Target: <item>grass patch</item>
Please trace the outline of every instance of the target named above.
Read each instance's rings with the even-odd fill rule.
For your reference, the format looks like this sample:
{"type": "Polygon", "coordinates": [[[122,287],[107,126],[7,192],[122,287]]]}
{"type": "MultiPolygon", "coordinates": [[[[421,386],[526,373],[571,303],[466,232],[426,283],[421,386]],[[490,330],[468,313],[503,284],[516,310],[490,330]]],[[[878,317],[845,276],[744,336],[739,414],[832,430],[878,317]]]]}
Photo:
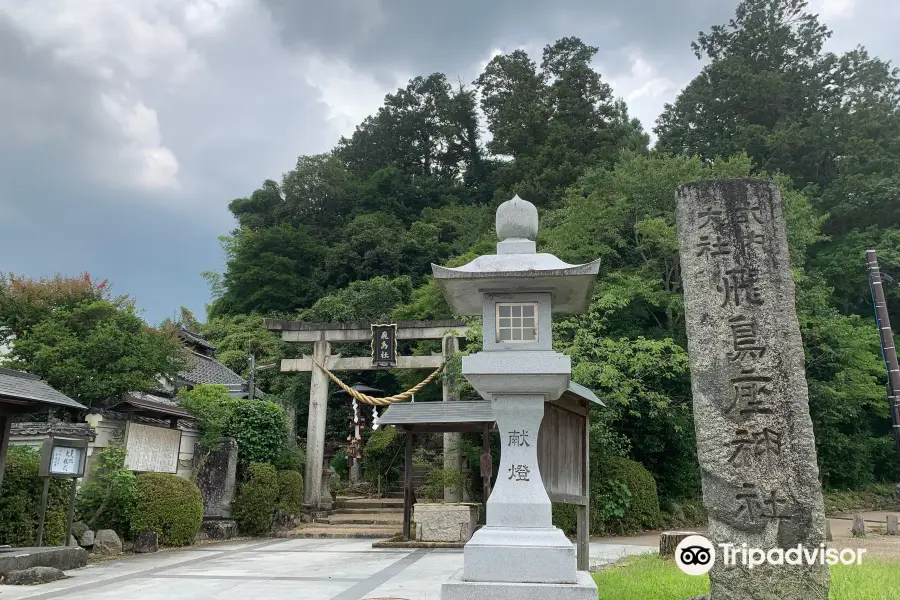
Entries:
{"type": "MultiPolygon", "coordinates": [[[[709,576],[690,576],[681,572],[672,560],[665,560],[656,555],[642,555],[610,567],[593,575],[599,590],[599,600],[682,600],[709,593],[709,576]]],[[[831,567],[831,600],[900,600],[900,564],[864,557],[862,565],[838,565],[831,567]]]]}
{"type": "Polygon", "coordinates": [[[900,564],[874,559],[869,560],[864,556],[862,565],[858,566],[834,565],[831,569],[832,577],[830,595],[831,600],[900,600],[900,564]]]}
{"type": "Polygon", "coordinates": [[[665,560],[654,554],[638,556],[613,566],[593,575],[599,590],[599,600],[683,600],[709,592],[709,580],[707,576],[689,576],[680,571],[673,560],[665,560]]]}
{"type": "Polygon", "coordinates": [[[894,510],[900,505],[894,496],[894,486],[885,484],[874,484],[863,489],[850,491],[838,490],[824,491],[825,514],[831,516],[844,513],[872,510],[894,510]]]}

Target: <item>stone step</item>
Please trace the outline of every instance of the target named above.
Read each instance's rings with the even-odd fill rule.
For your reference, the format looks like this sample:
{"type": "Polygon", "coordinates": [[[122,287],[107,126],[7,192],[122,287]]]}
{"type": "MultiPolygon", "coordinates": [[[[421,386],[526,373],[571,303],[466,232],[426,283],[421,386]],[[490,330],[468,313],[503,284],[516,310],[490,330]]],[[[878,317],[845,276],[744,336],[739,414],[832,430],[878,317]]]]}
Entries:
{"type": "Polygon", "coordinates": [[[338,508],[334,510],[332,514],[336,515],[367,514],[395,514],[400,513],[402,516],[403,508],[402,504],[396,508],[338,508]]]}
{"type": "Polygon", "coordinates": [[[403,498],[361,498],[343,499],[336,500],[335,505],[335,509],[355,509],[398,508],[402,510],[403,502],[403,498]]]}
{"type": "Polygon", "coordinates": [[[297,538],[347,538],[370,539],[386,539],[391,538],[401,533],[402,527],[349,527],[329,525],[313,525],[297,528],[283,533],[280,537],[297,538]]]}
{"type": "Polygon", "coordinates": [[[345,521],[336,523],[329,518],[324,520],[317,520],[309,524],[309,526],[318,526],[334,528],[343,528],[356,530],[359,529],[369,529],[392,528],[402,526],[402,520],[398,521],[386,521],[376,522],[373,520],[369,520],[361,522],[345,521]]]}
{"type": "Polygon", "coordinates": [[[369,513],[347,514],[335,514],[330,516],[325,519],[317,519],[315,523],[320,523],[340,526],[349,525],[357,525],[394,526],[402,524],[402,512],[396,513],[369,513]]]}

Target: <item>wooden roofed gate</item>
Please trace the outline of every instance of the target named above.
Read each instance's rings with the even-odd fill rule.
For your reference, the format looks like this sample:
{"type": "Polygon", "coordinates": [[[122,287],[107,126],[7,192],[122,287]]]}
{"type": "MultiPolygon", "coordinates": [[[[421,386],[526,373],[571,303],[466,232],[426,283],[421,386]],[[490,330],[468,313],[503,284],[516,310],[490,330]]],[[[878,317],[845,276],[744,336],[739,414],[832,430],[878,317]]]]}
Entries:
{"type": "MultiPolygon", "coordinates": [[[[313,514],[330,511],[334,505],[327,484],[332,471],[325,459],[325,433],[329,378],[315,363],[323,365],[330,371],[361,371],[387,368],[396,369],[437,369],[459,350],[459,339],[466,336],[468,328],[464,321],[454,320],[426,321],[399,321],[396,325],[396,340],[419,340],[442,339],[442,352],[428,356],[395,356],[389,367],[371,356],[347,357],[331,354],[331,343],[368,343],[372,341],[373,325],[369,323],[306,323],[267,318],[265,322],[268,330],[280,333],[283,341],[297,343],[313,343],[313,354],[299,359],[282,359],[281,372],[311,372],[310,396],[307,429],[307,459],[305,472],[304,501],[305,509],[313,514]]],[[[444,468],[460,469],[459,433],[447,431],[444,435],[444,468]]],[[[445,501],[460,501],[459,492],[449,487],[445,492],[445,501]]],[[[454,401],[444,377],[442,397],[444,402],[454,401]]]]}

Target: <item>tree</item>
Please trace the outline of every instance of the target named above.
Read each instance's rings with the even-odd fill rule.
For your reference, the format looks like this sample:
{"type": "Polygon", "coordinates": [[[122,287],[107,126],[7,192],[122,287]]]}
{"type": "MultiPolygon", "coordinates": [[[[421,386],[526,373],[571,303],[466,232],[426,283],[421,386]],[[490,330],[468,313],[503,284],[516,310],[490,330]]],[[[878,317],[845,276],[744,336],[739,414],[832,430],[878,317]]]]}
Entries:
{"type": "Polygon", "coordinates": [[[290,312],[312,303],[321,291],[320,262],[323,248],[306,226],[296,227],[283,223],[276,226],[255,230],[245,228],[238,231],[235,236],[226,242],[227,268],[223,281],[226,289],[222,296],[213,302],[210,315],[260,313],[275,311],[290,312]]]}
{"type": "Polygon", "coordinates": [[[699,59],[707,58],[711,61],[657,120],[658,148],[663,151],[712,159],[747,152],[759,172],[786,172],[800,189],[812,184],[822,196],[820,210],[831,213],[825,232],[843,234],[872,224],[900,224],[897,171],[900,162],[900,75],[889,63],[872,57],[861,47],[839,56],[822,50],[831,33],[808,8],[806,0],[743,0],[729,24],[714,26],[691,45],[699,59]]]}
{"type": "Polygon", "coordinates": [[[151,329],[135,313],[133,307],[120,307],[108,300],[82,300],[71,307],[58,308],[13,342],[7,361],[10,366],[38,375],[54,388],[87,406],[106,406],[124,393],[156,389],[161,377],[172,378],[185,367],[182,346],[173,333],[151,329]]]}
{"type": "Polygon", "coordinates": [[[362,177],[367,177],[384,168],[394,166],[407,174],[427,177],[432,176],[452,182],[480,166],[481,152],[477,142],[479,137],[473,92],[461,85],[455,91],[442,73],[435,73],[429,76],[413,78],[406,87],[386,96],[384,104],[375,115],[364,120],[350,138],[341,138],[336,152],[351,171],[362,177]]]}
{"type": "Polygon", "coordinates": [[[0,276],[0,343],[6,344],[24,335],[58,309],[72,308],[84,301],[106,299],[123,308],[134,305],[126,295],[112,299],[109,287],[107,280],[98,283],[93,281],[88,273],[75,277],[64,277],[58,274],[51,278],[34,279],[10,273],[0,276]]]}
{"type": "Polygon", "coordinates": [[[540,70],[524,51],[517,50],[507,55],[495,56],[475,82],[481,92],[481,106],[486,115],[493,139],[487,144],[492,153],[514,159],[497,166],[498,183],[504,188],[512,190],[540,205],[558,198],[566,187],[573,184],[587,167],[602,164],[611,165],[621,148],[646,149],[647,141],[638,121],[629,119],[624,103],[614,101],[610,87],[589,64],[599,49],[573,37],[566,37],[544,48],[540,70]]]}
{"type": "Polygon", "coordinates": [[[726,26],[713,26],[709,33],[701,33],[692,47],[698,59],[706,57],[712,61],[679,95],[674,104],[667,106],[657,122],[658,146],[661,150],[711,159],[747,152],[759,171],[773,172],[781,170],[792,176],[798,185],[827,182],[833,156],[827,142],[827,129],[823,114],[834,57],[823,52],[823,46],[830,34],[815,15],[807,12],[805,0],[745,0],[738,6],[735,18],[726,26]]]}
{"type": "Polygon", "coordinates": [[[649,156],[626,152],[613,168],[589,169],[568,192],[564,205],[546,215],[542,236],[547,250],[574,264],[600,257],[604,263],[587,314],[554,322],[555,345],[573,358],[573,378],[596,392],[609,405],[602,423],[614,433],[597,436],[612,448],[630,445],[633,456],[655,473],[662,496],[673,498],[695,495],[699,482],[693,439],[690,384],[677,238],[674,224],[675,192],[679,184],[706,178],[746,176],[752,167],[745,156],[708,165],[696,158],[649,156]]]}

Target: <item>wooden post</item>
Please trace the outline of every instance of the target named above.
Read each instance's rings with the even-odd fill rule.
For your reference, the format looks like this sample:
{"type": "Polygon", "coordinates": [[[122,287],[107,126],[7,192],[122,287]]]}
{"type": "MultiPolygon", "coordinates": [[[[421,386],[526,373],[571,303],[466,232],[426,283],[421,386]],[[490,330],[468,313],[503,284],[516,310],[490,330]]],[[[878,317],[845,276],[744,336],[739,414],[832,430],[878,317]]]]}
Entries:
{"type": "MultiPolygon", "coordinates": [[[[449,470],[461,470],[460,442],[461,434],[457,432],[445,432],[443,436],[443,468],[449,470]]],[[[458,340],[454,335],[444,336],[442,343],[442,351],[444,364],[460,350],[458,340]]],[[[465,489],[454,487],[444,487],[444,500],[448,502],[457,502],[464,501],[465,489]]],[[[450,388],[450,380],[445,369],[442,379],[442,401],[456,401],[450,388]]]]}
{"type": "Polygon", "coordinates": [[[678,545],[686,538],[697,534],[695,532],[675,531],[665,531],[660,534],[659,549],[659,556],[665,558],[670,557],[674,557],[678,545]]]}
{"type": "Polygon", "coordinates": [[[2,491],[2,485],[7,453],[8,446],[12,421],[12,416],[6,414],[0,413],[0,491],[2,491]]]}
{"type": "Polygon", "coordinates": [[[77,478],[73,478],[71,482],[70,495],[70,504],[68,512],[65,542],[64,546],[69,546],[72,536],[72,529],[76,499],[77,489],[77,478]]]}
{"type": "Polygon", "coordinates": [[[900,517],[897,515],[887,515],[886,522],[886,529],[885,534],[895,536],[900,535],[900,517]]]}
{"type": "Polygon", "coordinates": [[[881,277],[875,250],[867,250],[867,259],[871,289],[875,306],[876,320],[879,330],[885,364],[888,372],[889,406],[893,428],[896,448],[900,453],[900,370],[893,336],[881,277]]]}
{"type": "Polygon", "coordinates": [[[44,483],[42,497],[38,533],[38,547],[42,547],[43,545],[44,530],[46,515],[50,482],[50,477],[44,477],[44,483]]]}
{"type": "Polygon", "coordinates": [[[590,407],[587,405],[587,413],[584,418],[584,447],[583,464],[582,495],[585,502],[577,507],[577,570],[582,571],[589,571],[590,565],[590,490],[589,477],[590,473],[589,464],[589,433],[590,407]]]}
{"type": "Polygon", "coordinates": [[[860,514],[854,515],[852,528],[851,530],[853,537],[866,537],[866,527],[864,519],[860,514]]]}
{"type": "Polygon", "coordinates": [[[405,451],[404,495],[403,532],[403,541],[410,541],[411,518],[412,508],[412,480],[413,434],[410,428],[406,430],[405,451]]]}
{"type": "Polygon", "coordinates": [[[492,458],[490,444],[490,439],[492,423],[485,423],[483,431],[483,445],[480,468],[483,482],[483,495],[484,513],[486,519],[486,504],[490,496],[491,492],[492,464],[492,458]]]}

